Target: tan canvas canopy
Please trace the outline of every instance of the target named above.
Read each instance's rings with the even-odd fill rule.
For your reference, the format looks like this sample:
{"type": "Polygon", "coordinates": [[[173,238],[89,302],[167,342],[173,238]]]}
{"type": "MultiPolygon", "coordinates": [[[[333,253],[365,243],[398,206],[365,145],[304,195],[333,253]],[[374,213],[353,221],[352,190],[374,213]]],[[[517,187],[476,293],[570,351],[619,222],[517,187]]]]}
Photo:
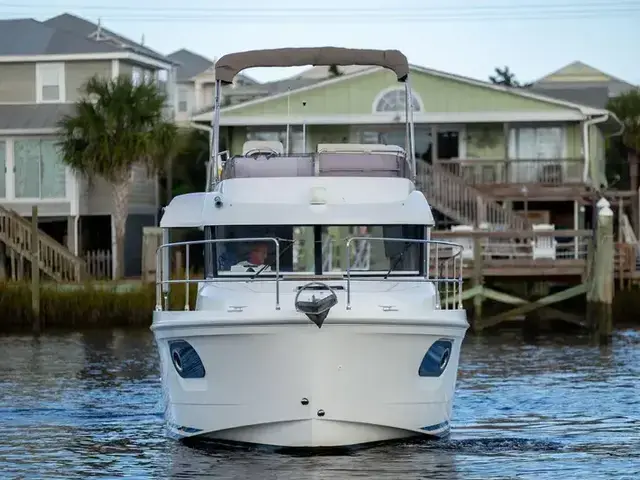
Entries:
{"type": "Polygon", "coordinates": [[[373,65],[388,68],[396,74],[398,81],[404,82],[408,76],[409,68],[406,56],[398,50],[351,49],[334,47],[319,47],[317,48],[289,48],[247,51],[224,55],[216,62],[215,69],[216,79],[223,83],[230,84],[238,73],[246,68],[259,67],[283,67],[311,65],[315,66],[344,65],[373,65]]]}

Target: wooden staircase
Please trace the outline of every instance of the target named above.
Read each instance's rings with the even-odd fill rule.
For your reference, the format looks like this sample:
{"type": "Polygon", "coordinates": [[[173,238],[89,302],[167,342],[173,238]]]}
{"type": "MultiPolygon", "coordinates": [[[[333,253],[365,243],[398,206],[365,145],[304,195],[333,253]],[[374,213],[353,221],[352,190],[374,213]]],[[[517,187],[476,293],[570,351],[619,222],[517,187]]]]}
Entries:
{"type": "Polygon", "coordinates": [[[500,205],[496,200],[467,184],[460,178],[440,167],[418,160],[417,165],[417,185],[423,192],[426,198],[433,208],[462,225],[479,225],[485,222],[491,225],[499,225],[503,228],[519,231],[532,228],[529,220],[511,209],[500,205]]]}
{"type": "MultiPolygon", "coordinates": [[[[69,250],[44,232],[40,231],[37,238],[39,249],[39,261],[40,271],[52,279],[61,282],[79,282],[84,276],[86,269],[84,260],[76,256],[69,250]]],[[[14,257],[16,261],[12,262],[12,268],[22,269],[25,261],[31,262],[32,232],[31,222],[22,217],[15,212],[0,205],[0,242],[6,246],[6,253],[14,257]]]]}

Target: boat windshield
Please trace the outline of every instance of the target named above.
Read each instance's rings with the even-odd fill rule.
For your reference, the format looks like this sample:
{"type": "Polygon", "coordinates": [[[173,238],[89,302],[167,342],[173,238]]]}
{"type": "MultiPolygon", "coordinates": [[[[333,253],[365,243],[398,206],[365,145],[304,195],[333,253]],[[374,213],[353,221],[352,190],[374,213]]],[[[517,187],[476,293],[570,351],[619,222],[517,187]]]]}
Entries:
{"type": "Polygon", "coordinates": [[[210,229],[210,236],[219,241],[212,245],[213,276],[239,275],[244,276],[268,276],[276,274],[276,251],[279,250],[279,271],[283,276],[345,274],[348,268],[351,275],[383,276],[388,275],[424,275],[425,244],[409,240],[424,240],[426,230],[424,225],[343,225],[329,226],[254,225],[250,226],[219,226],[210,229]]]}

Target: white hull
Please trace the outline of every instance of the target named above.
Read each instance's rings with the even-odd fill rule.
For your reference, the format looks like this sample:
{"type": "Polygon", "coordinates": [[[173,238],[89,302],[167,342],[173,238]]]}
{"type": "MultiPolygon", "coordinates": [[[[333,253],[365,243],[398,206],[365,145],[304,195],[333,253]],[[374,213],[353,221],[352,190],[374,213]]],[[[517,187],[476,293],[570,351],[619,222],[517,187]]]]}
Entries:
{"type": "Polygon", "coordinates": [[[390,318],[369,320],[354,318],[340,319],[340,312],[330,315],[321,329],[297,312],[280,312],[280,320],[262,321],[241,320],[236,313],[231,323],[223,312],[155,312],[153,327],[161,357],[164,387],[167,400],[167,420],[172,434],[181,437],[201,436],[208,439],[285,447],[343,447],[427,435],[438,437],[448,434],[449,430],[461,342],[468,327],[464,310],[434,310],[424,320],[390,318]],[[177,339],[187,341],[199,355],[206,372],[202,378],[182,378],[172,363],[168,341],[177,339]],[[417,371],[430,346],[439,339],[449,339],[453,344],[448,364],[439,377],[420,377],[417,371]]]}

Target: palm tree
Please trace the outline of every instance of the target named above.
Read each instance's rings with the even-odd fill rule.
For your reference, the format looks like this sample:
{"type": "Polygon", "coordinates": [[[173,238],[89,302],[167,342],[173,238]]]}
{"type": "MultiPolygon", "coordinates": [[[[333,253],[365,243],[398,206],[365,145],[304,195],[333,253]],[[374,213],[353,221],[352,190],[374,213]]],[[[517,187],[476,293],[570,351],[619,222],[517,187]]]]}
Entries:
{"type": "Polygon", "coordinates": [[[342,73],[337,65],[333,64],[328,66],[328,73],[333,77],[337,77],[342,75],[342,73]]]}
{"type": "Polygon", "coordinates": [[[522,84],[516,79],[516,75],[512,72],[510,70],[508,66],[503,67],[505,68],[496,67],[494,70],[496,74],[489,76],[489,79],[493,84],[506,86],[509,87],[528,87],[532,85],[531,83],[522,84]]]}
{"type": "Polygon", "coordinates": [[[121,76],[114,79],[93,76],[84,87],[84,95],[75,104],[73,113],[62,118],[58,125],[59,144],[64,162],[76,172],[89,178],[100,176],[113,186],[113,212],[116,242],[116,279],[124,276],[124,240],[132,182],[132,168],[138,164],[145,164],[150,174],[162,168],[167,158],[173,156],[178,148],[177,141],[177,126],[166,121],[163,115],[166,97],[153,82],[146,82],[136,85],[130,77],[121,76]]]}
{"type": "MultiPolygon", "coordinates": [[[[623,124],[624,128],[622,136],[618,141],[613,137],[608,154],[614,156],[616,152],[623,152],[626,150],[629,173],[629,188],[633,191],[637,193],[639,185],[640,143],[640,88],[636,88],[610,99],[607,105],[607,109],[613,112],[620,120],[623,124]]],[[[640,228],[638,224],[638,216],[640,215],[637,198],[632,204],[632,215],[631,221],[637,233],[640,228]]],[[[609,160],[608,165],[611,168],[615,168],[614,163],[609,160]]]]}

